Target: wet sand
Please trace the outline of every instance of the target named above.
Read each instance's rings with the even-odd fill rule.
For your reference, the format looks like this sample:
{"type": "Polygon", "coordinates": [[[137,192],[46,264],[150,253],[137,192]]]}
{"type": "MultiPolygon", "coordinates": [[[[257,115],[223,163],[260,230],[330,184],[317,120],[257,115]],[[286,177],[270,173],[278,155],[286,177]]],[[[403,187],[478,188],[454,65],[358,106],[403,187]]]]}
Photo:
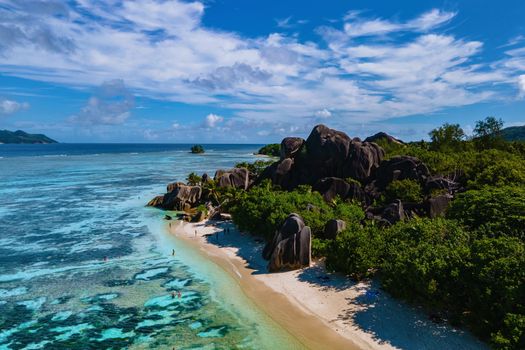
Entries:
{"type": "Polygon", "coordinates": [[[433,323],[421,312],[392,298],[377,288],[373,282],[355,283],[341,275],[327,273],[322,262],[316,262],[311,267],[300,270],[277,273],[267,273],[266,263],[260,255],[264,244],[260,239],[237,231],[231,222],[206,221],[199,223],[187,223],[180,221],[170,221],[167,225],[172,234],[187,241],[199,251],[225,270],[235,279],[248,297],[275,321],[310,349],[483,349],[488,348],[469,334],[446,325],[433,323]],[[229,228],[229,233],[225,233],[225,228],[229,228]]]}

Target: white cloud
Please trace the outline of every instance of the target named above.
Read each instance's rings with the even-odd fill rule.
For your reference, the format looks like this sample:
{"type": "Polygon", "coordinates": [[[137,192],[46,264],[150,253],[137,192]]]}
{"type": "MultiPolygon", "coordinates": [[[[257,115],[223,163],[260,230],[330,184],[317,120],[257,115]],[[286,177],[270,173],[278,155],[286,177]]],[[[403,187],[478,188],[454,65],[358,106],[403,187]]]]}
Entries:
{"type": "Polygon", "coordinates": [[[357,17],[357,15],[350,17],[346,14],[345,18],[352,21],[344,24],[344,30],[348,37],[357,37],[378,35],[382,35],[394,32],[407,31],[424,32],[441,25],[451,20],[456,14],[452,12],[441,11],[437,9],[433,9],[410,21],[403,23],[394,22],[387,20],[380,19],[362,20],[357,17]]]}
{"type": "Polygon", "coordinates": [[[325,108],[326,109],[319,110],[315,112],[315,116],[319,117],[320,118],[328,118],[332,116],[332,113],[328,110],[325,108]]]}
{"type": "MultiPolygon", "coordinates": [[[[448,107],[460,106],[499,98],[502,84],[516,89],[516,78],[525,72],[525,49],[516,48],[505,53],[507,57],[497,62],[485,62],[482,56],[483,42],[455,37],[451,32],[440,32],[441,27],[454,19],[455,13],[434,9],[412,19],[401,21],[379,18],[367,18],[363,12],[353,11],[332,26],[318,29],[325,43],[304,42],[291,35],[271,33],[264,37],[244,37],[238,33],[210,29],[202,24],[205,7],[202,2],[139,0],[119,1],[77,0],[76,4],[54,1],[55,6],[29,8],[20,2],[0,0],[0,68],[4,74],[74,86],[95,87],[117,78],[125,80],[128,89],[144,97],[230,109],[239,122],[247,126],[241,130],[261,130],[261,123],[271,124],[267,129],[290,131],[290,126],[306,124],[331,113],[325,106],[337,106],[337,113],[330,116],[333,123],[343,125],[384,120],[393,117],[435,112],[448,107]]],[[[96,92],[81,111],[70,120],[82,123],[114,125],[130,122],[130,111],[133,106],[133,97],[130,91],[112,97],[96,92]]],[[[228,125],[223,117],[211,114],[198,126],[208,128],[228,125]]],[[[283,24],[293,22],[290,17],[283,24]]]]}
{"type": "Polygon", "coordinates": [[[122,124],[130,117],[130,111],[134,106],[134,97],[125,86],[123,80],[113,80],[104,83],[99,87],[94,95],[90,97],[85,107],[83,107],[80,113],[69,118],[69,120],[75,123],[91,125],[117,125],[122,124]]]}
{"type": "Polygon", "coordinates": [[[308,20],[293,20],[293,16],[290,16],[285,18],[275,19],[275,20],[277,27],[281,28],[282,29],[288,29],[296,27],[300,25],[308,23],[308,20]]]}
{"type": "Polygon", "coordinates": [[[30,107],[29,103],[25,102],[19,102],[7,99],[4,99],[0,98],[0,115],[10,115],[22,110],[28,109],[30,107]]]}
{"type": "Polygon", "coordinates": [[[224,121],[224,118],[221,116],[214,114],[208,114],[205,118],[204,122],[204,126],[208,128],[215,128],[216,126],[224,121]]]}
{"type": "Polygon", "coordinates": [[[524,98],[525,96],[525,75],[520,75],[518,78],[519,96],[520,98],[524,98]]]}

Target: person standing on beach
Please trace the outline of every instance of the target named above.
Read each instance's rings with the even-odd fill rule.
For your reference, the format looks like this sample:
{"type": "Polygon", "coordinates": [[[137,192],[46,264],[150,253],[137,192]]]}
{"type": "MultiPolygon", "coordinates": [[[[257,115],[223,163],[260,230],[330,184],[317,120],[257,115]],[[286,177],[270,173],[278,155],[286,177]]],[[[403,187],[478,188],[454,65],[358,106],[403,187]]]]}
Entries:
{"type": "Polygon", "coordinates": [[[176,255],[175,254],[175,250],[173,248],[172,250],[172,256],[176,255]]]}
{"type": "Polygon", "coordinates": [[[195,230],[195,238],[197,234],[197,230],[195,230]]]}

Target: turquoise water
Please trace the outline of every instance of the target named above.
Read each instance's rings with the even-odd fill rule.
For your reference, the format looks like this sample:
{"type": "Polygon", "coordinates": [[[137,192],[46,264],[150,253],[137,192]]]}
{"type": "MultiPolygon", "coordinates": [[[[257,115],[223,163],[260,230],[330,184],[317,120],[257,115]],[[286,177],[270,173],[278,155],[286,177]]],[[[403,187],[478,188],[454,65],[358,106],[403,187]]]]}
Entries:
{"type": "Polygon", "coordinates": [[[257,146],[231,145],[207,145],[205,155],[190,155],[185,145],[0,145],[0,349],[109,349],[132,348],[179,349],[291,349],[302,347],[248,300],[233,280],[221,269],[180,241],[164,232],[163,212],[143,206],[153,196],[164,192],[166,183],[181,180],[191,171],[212,173],[219,168],[228,168],[240,161],[251,161],[257,146]],[[180,298],[171,296],[173,291],[182,293],[180,298]],[[174,258],[171,249],[178,251],[174,258]]]}

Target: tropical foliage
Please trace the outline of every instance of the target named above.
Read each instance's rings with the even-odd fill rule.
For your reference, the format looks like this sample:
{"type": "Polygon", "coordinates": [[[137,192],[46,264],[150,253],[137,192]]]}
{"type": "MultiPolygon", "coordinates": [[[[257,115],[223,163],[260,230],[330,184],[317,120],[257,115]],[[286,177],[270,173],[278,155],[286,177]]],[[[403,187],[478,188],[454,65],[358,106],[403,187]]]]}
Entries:
{"type": "Polygon", "coordinates": [[[266,155],[275,157],[279,157],[280,155],[280,144],[268,144],[259,149],[260,150],[256,153],[262,155],[266,155]]]}
{"type": "MultiPolygon", "coordinates": [[[[384,289],[394,296],[423,307],[427,311],[455,325],[468,328],[495,348],[504,349],[525,349],[525,143],[505,142],[501,136],[502,122],[490,117],[476,124],[474,137],[468,140],[459,126],[446,124],[430,132],[431,142],[422,141],[405,144],[377,141],[385,150],[387,159],[397,155],[415,156],[424,162],[432,172],[451,177],[462,186],[449,207],[445,218],[417,218],[399,222],[389,227],[380,227],[365,218],[364,212],[359,204],[343,201],[338,198],[331,203],[325,202],[320,194],[311,190],[310,186],[301,186],[292,191],[284,191],[266,181],[246,191],[233,189],[214,189],[218,199],[233,214],[233,219],[240,229],[260,235],[269,241],[288,214],[299,213],[313,232],[312,251],[314,256],[325,257],[327,269],[341,272],[354,279],[377,278],[384,289]],[[322,235],[325,223],[331,219],[343,219],[347,228],[332,240],[324,240],[322,235]]],[[[383,194],[384,203],[399,198],[404,202],[421,202],[424,198],[421,184],[412,179],[390,182],[383,194]]],[[[259,161],[253,164],[238,164],[259,175],[269,163],[259,161]]],[[[213,181],[203,186],[214,188],[213,181]]]]}

